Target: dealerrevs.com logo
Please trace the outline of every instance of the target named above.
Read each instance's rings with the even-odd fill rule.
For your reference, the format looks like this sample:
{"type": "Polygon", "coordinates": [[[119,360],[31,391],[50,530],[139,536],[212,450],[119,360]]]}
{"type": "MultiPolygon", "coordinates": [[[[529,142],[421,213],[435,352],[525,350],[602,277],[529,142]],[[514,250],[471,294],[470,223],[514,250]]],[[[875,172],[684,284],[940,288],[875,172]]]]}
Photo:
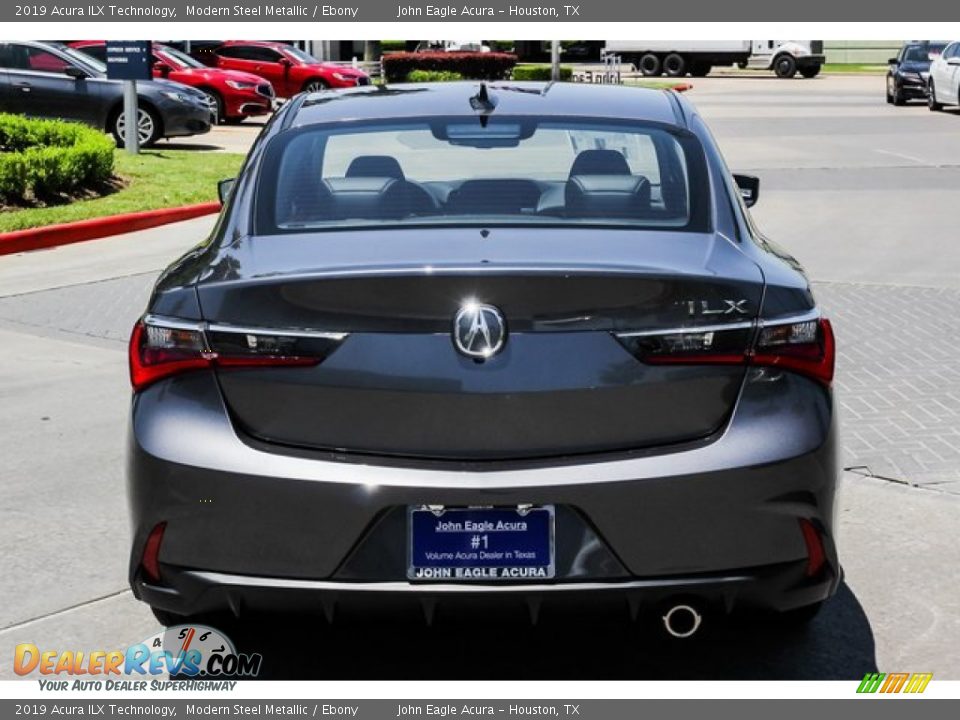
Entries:
{"type": "Polygon", "coordinates": [[[899,693],[916,694],[923,693],[933,676],[933,673],[866,673],[856,692],[870,694],[874,693],[893,694],[899,693]]]}
{"type": "MultiPolygon", "coordinates": [[[[166,675],[184,678],[255,677],[260,673],[262,657],[259,653],[247,654],[237,652],[235,646],[223,633],[209,626],[192,624],[172,627],[124,650],[45,650],[32,643],[17,644],[14,653],[14,670],[18,675],[27,676],[37,673],[44,676],[90,676],[91,680],[118,676],[151,678],[166,675]]],[[[88,688],[81,685],[76,689],[141,689],[127,687],[119,681],[106,680],[112,687],[88,688]]],[[[65,681],[62,686],[50,689],[68,689],[65,681]]]]}

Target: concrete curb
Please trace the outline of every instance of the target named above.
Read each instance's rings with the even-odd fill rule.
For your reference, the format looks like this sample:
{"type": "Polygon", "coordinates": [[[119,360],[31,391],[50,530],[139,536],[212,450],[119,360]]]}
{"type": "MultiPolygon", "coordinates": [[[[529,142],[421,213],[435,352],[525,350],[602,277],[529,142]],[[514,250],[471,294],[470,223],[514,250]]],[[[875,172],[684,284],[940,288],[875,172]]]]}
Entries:
{"type": "Polygon", "coordinates": [[[206,202],[191,205],[115,215],[4,233],[0,233],[0,255],[3,255],[51,247],[127,233],[219,212],[221,206],[219,202],[206,202]]]}

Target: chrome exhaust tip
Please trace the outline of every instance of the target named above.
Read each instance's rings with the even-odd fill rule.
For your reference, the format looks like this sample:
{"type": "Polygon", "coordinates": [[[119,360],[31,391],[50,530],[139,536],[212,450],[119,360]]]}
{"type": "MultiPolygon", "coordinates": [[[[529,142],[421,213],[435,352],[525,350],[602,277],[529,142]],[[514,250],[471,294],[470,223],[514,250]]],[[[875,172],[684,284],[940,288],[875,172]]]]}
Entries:
{"type": "Polygon", "coordinates": [[[698,632],[702,623],[702,616],[698,610],[689,604],[678,604],[670,608],[662,618],[664,628],[669,635],[676,638],[689,638],[698,632]]]}

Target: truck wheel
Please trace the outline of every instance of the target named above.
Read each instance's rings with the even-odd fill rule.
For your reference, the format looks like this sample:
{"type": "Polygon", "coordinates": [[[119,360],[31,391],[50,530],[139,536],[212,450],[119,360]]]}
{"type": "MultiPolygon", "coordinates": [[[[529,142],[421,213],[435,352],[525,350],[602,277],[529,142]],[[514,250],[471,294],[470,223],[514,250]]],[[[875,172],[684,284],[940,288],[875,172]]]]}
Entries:
{"type": "Polygon", "coordinates": [[[703,61],[696,61],[691,64],[691,75],[694,77],[704,77],[708,75],[712,69],[712,65],[710,63],[703,61]]]}
{"type": "Polygon", "coordinates": [[[790,79],[796,76],[797,70],[796,60],[790,55],[784,54],[776,58],[773,65],[773,68],[777,77],[783,79],[790,79]]]}
{"type": "Polygon", "coordinates": [[[648,77],[659,76],[661,73],[661,63],[659,57],[651,53],[647,53],[641,57],[638,63],[638,69],[643,75],[648,77]]]}
{"type": "Polygon", "coordinates": [[[800,73],[803,77],[807,79],[811,79],[815,77],[819,74],[821,70],[821,66],[818,64],[814,65],[808,66],[800,69],[800,73]]]}
{"type": "Polygon", "coordinates": [[[686,73],[686,61],[684,57],[677,53],[672,53],[667,55],[663,62],[663,68],[665,73],[671,77],[683,77],[686,73]]]}

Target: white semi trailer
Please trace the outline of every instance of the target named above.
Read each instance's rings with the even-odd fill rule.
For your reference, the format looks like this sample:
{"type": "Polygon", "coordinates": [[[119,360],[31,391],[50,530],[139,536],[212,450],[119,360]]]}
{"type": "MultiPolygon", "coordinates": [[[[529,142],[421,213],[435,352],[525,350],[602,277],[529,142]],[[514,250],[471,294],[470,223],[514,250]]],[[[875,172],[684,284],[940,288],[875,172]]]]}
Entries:
{"type": "Polygon", "coordinates": [[[799,40],[687,41],[644,41],[610,40],[606,42],[602,52],[619,56],[623,62],[633,64],[644,76],[657,76],[665,74],[671,77],[682,77],[688,74],[698,77],[706,76],[714,66],[738,65],[742,68],[771,69],[779,78],[793,78],[798,72],[805,78],[815,77],[820,71],[825,59],[822,50],[822,41],[799,40]]]}

